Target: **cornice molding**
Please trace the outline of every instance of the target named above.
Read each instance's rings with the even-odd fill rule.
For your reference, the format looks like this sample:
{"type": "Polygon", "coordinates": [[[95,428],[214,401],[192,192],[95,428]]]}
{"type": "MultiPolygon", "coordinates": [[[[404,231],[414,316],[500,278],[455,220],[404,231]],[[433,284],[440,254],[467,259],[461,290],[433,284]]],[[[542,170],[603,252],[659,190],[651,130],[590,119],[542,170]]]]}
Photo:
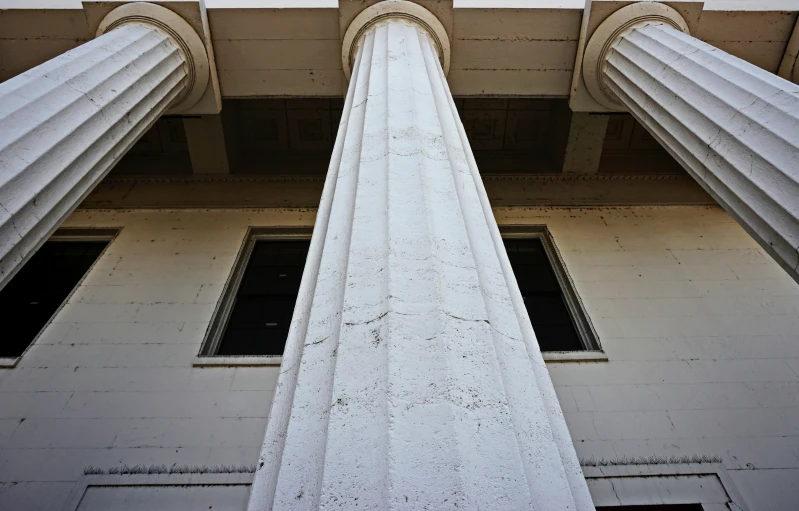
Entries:
{"type": "MultiPolygon", "coordinates": [[[[250,175],[240,176],[234,175],[212,176],[132,176],[115,176],[106,178],[102,183],[107,185],[141,183],[168,183],[183,184],[206,183],[267,183],[276,182],[285,183],[289,182],[318,183],[323,183],[326,176],[300,176],[280,175],[272,176],[250,175]]],[[[655,174],[651,175],[623,174],[566,175],[544,175],[484,174],[481,178],[485,181],[548,181],[552,182],[597,181],[661,181],[692,180],[690,176],[679,174],[655,174]]]]}

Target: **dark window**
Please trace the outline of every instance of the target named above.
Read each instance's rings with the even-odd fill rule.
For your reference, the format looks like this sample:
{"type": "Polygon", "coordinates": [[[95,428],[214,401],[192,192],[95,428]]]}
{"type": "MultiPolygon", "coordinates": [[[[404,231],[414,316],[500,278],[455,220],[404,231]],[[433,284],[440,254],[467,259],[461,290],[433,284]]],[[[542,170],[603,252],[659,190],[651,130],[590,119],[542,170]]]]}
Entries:
{"type": "Polygon", "coordinates": [[[541,350],[546,351],[570,351],[597,350],[598,346],[594,337],[593,332],[555,252],[545,232],[541,231],[539,235],[532,237],[511,237],[503,240],[516,279],[541,350]]]}
{"type": "Polygon", "coordinates": [[[0,309],[7,320],[4,324],[4,340],[0,345],[0,358],[18,358],[34,340],[42,329],[80,281],[108,244],[108,239],[93,241],[47,241],[29,260],[0,292],[0,309]]]}
{"type": "Polygon", "coordinates": [[[233,356],[249,355],[282,356],[304,267],[310,244],[310,240],[253,239],[249,241],[236,268],[226,297],[227,305],[223,305],[219,320],[217,342],[209,342],[204,355],[233,356]]]}

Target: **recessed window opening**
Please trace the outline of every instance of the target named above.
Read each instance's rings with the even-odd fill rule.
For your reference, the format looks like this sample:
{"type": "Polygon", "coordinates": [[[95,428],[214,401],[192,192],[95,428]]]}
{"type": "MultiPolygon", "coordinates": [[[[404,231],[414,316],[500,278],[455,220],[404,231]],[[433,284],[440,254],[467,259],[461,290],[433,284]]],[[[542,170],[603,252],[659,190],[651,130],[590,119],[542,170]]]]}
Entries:
{"type": "Polygon", "coordinates": [[[503,239],[515,277],[517,281],[541,351],[592,351],[599,350],[599,345],[589,320],[583,309],[550,236],[545,226],[502,228],[503,239]]]}
{"type": "Polygon", "coordinates": [[[73,229],[65,228],[57,230],[25,264],[0,292],[0,308],[5,318],[3,341],[0,345],[0,358],[19,358],[33,342],[77,286],[118,231],[114,229],[73,229]]]}
{"type": "Polygon", "coordinates": [[[263,228],[250,230],[209,330],[209,334],[201,352],[201,356],[282,356],[310,244],[310,230],[263,228]]]}

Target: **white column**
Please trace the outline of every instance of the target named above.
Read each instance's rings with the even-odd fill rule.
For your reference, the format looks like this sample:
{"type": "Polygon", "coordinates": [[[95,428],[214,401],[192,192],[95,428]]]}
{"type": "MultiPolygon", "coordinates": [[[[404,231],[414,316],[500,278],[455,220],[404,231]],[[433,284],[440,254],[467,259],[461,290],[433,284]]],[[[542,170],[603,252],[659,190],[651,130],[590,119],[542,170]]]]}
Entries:
{"type": "Polygon", "coordinates": [[[728,54],[689,35],[687,25],[677,12],[662,4],[640,2],[616,11],[595,32],[586,48],[584,67],[587,85],[595,99],[608,108],[629,110],[731,216],[735,218],[794,279],[799,280],[799,86],[728,54]]]}
{"type": "Polygon", "coordinates": [[[208,66],[202,43],[191,27],[173,12],[155,5],[139,3],[122,6],[108,15],[101,26],[99,37],[12,79],[0,84],[0,242],[0,289],[4,285],[148,128],[171,106],[179,110],[196,102],[208,83],[208,66]]]}
{"type": "Polygon", "coordinates": [[[351,82],[314,232],[313,239],[250,500],[250,510],[397,509],[585,510],[593,508],[568,432],[538,347],[440,63],[447,60],[446,33],[431,13],[410,2],[383,2],[366,10],[353,23],[348,34],[356,33],[351,82]]]}

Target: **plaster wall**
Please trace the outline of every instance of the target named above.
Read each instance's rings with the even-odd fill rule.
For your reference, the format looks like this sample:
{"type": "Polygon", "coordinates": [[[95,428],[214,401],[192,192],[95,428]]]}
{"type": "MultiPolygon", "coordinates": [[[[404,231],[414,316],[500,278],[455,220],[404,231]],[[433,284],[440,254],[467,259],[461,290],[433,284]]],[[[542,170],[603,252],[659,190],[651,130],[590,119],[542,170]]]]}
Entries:
{"type": "MultiPolygon", "coordinates": [[[[547,224],[610,360],[606,362],[565,362],[548,364],[580,458],[704,454],[721,456],[731,477],[753,511],[792,509],[799,493],[793,481],[799,480],[799,288],[722,209],[702,206],[571,208],[495,208],[499,224],[547,224]]],[[[59,509],[88,464],[105,469],[123,464],[253,464],[257,459],[278,369],[271,367],[191,367],[248,226],[312,226],[314,210],[256,209],[250,210],[85,210],[74,213],[65,225],[77,227],[122,227],[119,235],[16,368],[0,371],[0,509],[59,509]]]]}

